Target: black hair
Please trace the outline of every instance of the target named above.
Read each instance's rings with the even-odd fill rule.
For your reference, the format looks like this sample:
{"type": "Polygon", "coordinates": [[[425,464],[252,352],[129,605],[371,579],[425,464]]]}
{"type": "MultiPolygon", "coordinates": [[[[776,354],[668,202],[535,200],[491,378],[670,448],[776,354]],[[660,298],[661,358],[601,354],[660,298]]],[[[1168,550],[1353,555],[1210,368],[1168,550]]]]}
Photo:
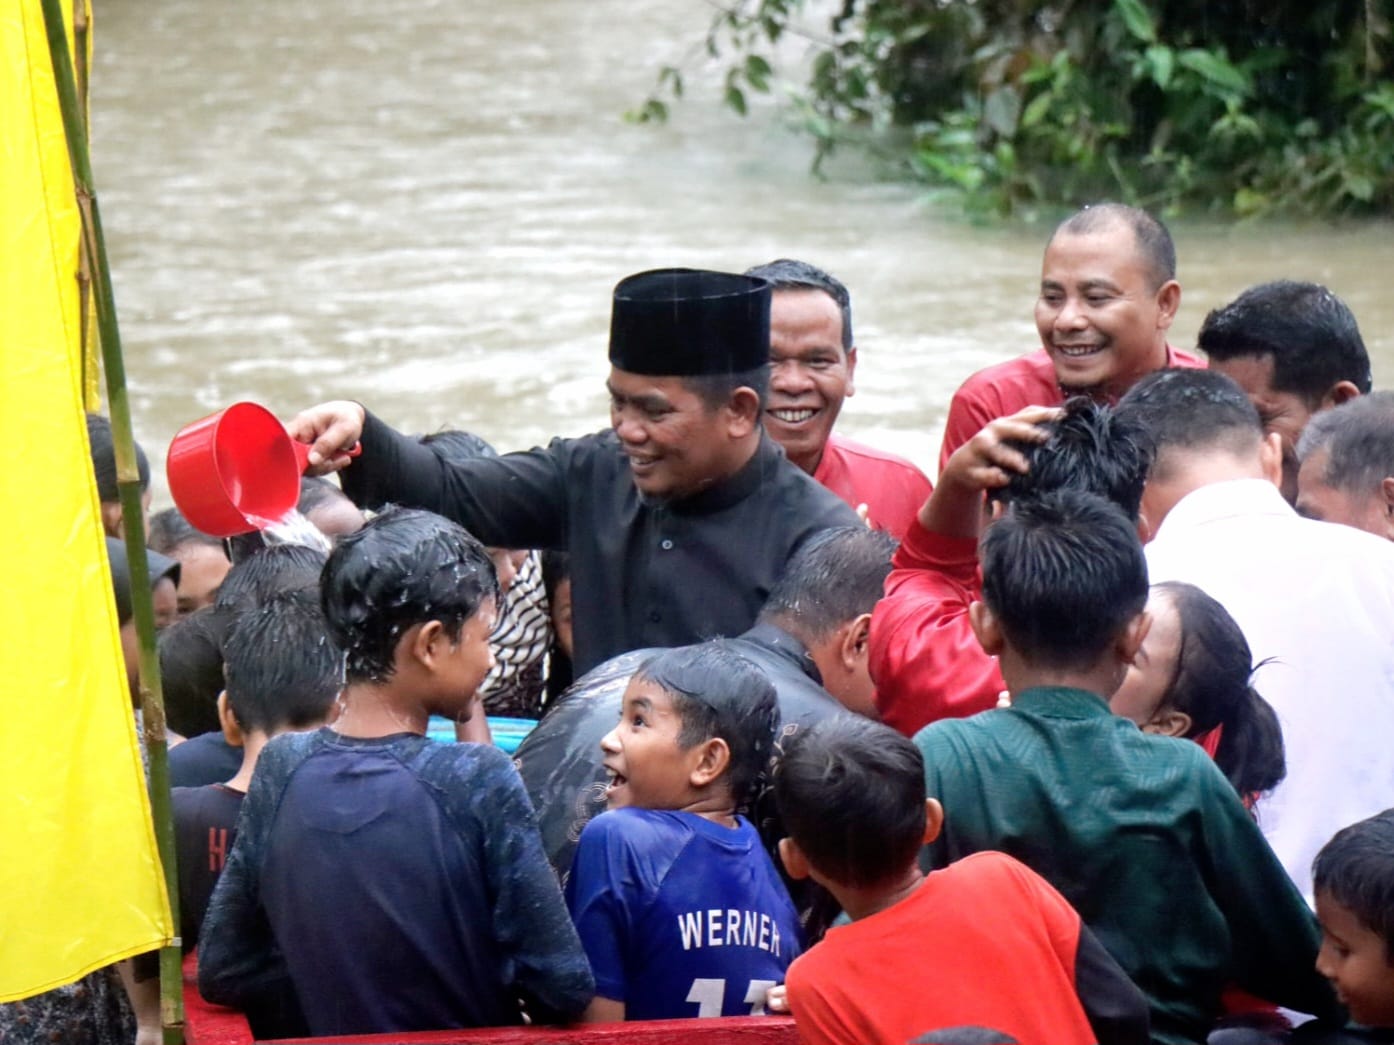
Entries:
{"type": "Polygon", "coordinates": [[[148,546],[165,555],[174,555],[179,548],[189,544],[207,545],[223,550],[223,544],[220,538],[205,533],[193,527],[176,507],[169,507],[151,515],[148,537],[148,546]]]}
{"type": "Polygon", "coordinates": [[[1243,391],[1233,380],[1215,370],[1166,368],[1142,377],[1122,398],[1116,408],[1117,415],[1137,425],[1144,431],[1154,453],[1153,468],[1165,467],[1164,456],[1169,449],[1201,450],[1220,450],[1238,455],[1256,450],[1263,437],[1263,426],[1257,411],[1243,391]]]}
{"type": "Polygon", "coordinates": [[[1394,965],[1394,808],[1346,827],[1336,833],[1318,853],[1313,864],[1313,886],[1316,893],[1326,892],[1336,902],[1350,911],[1361,924],[1384,940],[1387,961],[1394,965]]]}
{"type": "MultiPolygon", "coordinates": [[[[105,503],[114,503],[120,500],[114,444],[114,436],[109,419],[101,415],[88,412],[85,416],[92,463],[96,478],[99,500],[105,503]]],[[[142,491],[149,490],[151,472],[148,460],[141,446],[137,442],[134,446],[140,487],[142,491]]]]}
{"type": "Polygon", "coordinates": [[[486,440],[474,433],[456,429],[444,429],[419,436],[418,442],[428,447],[440,458],[449,462],[459,462],[481,457],[492,458],[499,456],[497,450],[486,440]]]}
{"type": "Polygon", "coordinates": [[[729,404],[732,395],[740,388],[749,387],[757,393],[759,413],[763,413],[768,399],[770,379],[770,370],[767,364],[756,369],[726,373],[691,375],[680,377],[681,385],[698,396],[705,408],[710,414],[729,404]]]}
{"type": "Polygon", "coordinates": [[[792,736],[775,770],[774,791],[785,829],[820,875],[848,887],[872,887],[900,876],[915,861],[923,843],[926,825],[924,760],[916,744],[889,727],[856,715],[833,715],[792,736]]]}
{"type": "Polygon", "coordinates": [[[159,634],[157,645],[164,697],[169,727],[182,735],[191,736],[220,729],[215,700],[224,686],[223,646],[236,621],[236,613],[207,606],[172,623],[159,634]]]}
{"type": "Polygon", "coordinates": [[[716,639],[701,644],[664,650],[642,663],[632,679],[651,683],[668,694],[681,724],[677,743],[684,750],[711,739],[722,739],[730,750],[730,761],[726,776],[734,805],[739,809],[754,795],[770,756],[779,715],[775,689],[763,671],[739,653],[730,640],[716,639]]]}
{"type": "Polygon", "coordinates": [[[269,597],[278,592],[317,587],[326,561],[326,555],[318,549],[298,544],[282,544],[258,548],[254,553],[233,563],[215,597],[214,606],[243,613],[262,605],[269,597]]]}
{"type": "Polygon", "coordinates": [[[759,621],[779,623],[807,645],[818,643],[848,621],[871,611],[883,593],[884,580],[890,571],[890,560],[898,542],[887,533],[862,526],[831,528],[811,536],[790,559],[759,614],[759,621]]]}
{"type": "Polygon", "coordinates": [[[984,599],[1000,626],[1005,639],[1022,658],[1035,666],[1069,670],[1093,664],[1145,606],[1148,590],[1146,562],[1134,527],[1117,506],[1095,495],[1063,489],[1034,500],[1017,502],[987,528],[980,545],[984,599]]]}
{"type": "Polygon", "coordinates": [[[1176,278],[1176,251],[1171,235],[1162,222],[1142,209],[1114,202],[1102,202],[1085,207],[1061,222],[1052,234],[1051,242],[1060,234],[1087,235],[1105,231],[1120,224],[1132,233],[1137,251],[1146,263],[1152,290],[1157,290],[1165,283],[1176,278]]]}
{"type": "Polygon", "coordinates": [[[1298,445],[1298,455],[1304,461],[1315,452],[1325,449],[1329,452],[1320,480],[1329,487],[1363,495],[1377,491],[1383,479],[1394,475],[1394,392],[1382,391],[1358,397],[1314,416],[1304,430],[1298,445]]]}
{"type": "MultiPolygon", "coordinates": [[[[548,653],[545,699],[549,705],[567,689],[574,680],[574,668],[571,659],[555,640],[553,635],[554,641],[548,653]]],[[[544,588],[550,607],[553,603],[558,587],[571,579],[571,562],[568,552],[552,549],[544,549],[541,554],[541,566],[544,588]]]]}
{"type": "Polygon", "coordinates": [[[1010,444],[1027,458],[1028,472],[1011,474],[1008,485],[992,492],[992,498],[1008,503],[1039,496],[1054,490],[1069,489],[1096,494],[1121,507],[1133,522],[1137,520],[1144,487],[1152,460],[1151,444],[1146,432],[1136,418],[1118,415],[1114,410],[1085,396],[1074,396],[1064,404],[1064,416],[1041,425],[1051,433],[1045,443],[1014,442],[1010,444]]]}
{"type": "Polygon", "coordinates": [[[1273,360],[1272,389],[1301,396],[1309,407],[1315,407],[1337,382],[1350,381],[1364,394],[1372,388],[1371,364],[1355,318],[1343,301],[1324,286],[1315,283],[1280,280],[1252,286],[1228,304],[1208,313],[1197,336],[1197,345],[1213,361],[1226,361],[1240,357],[1267,357],[1273,360]]]}
{"type": "Polygon", "coordinates": [[[346,655],[347,682],[382,682],[394,675],[397,642],[408,629],[431,620],[440,621],[449,639],[458,642],[464,623],[476,614],[486,601],[500,597],[495,570],[485,547],[460,526],[428,511],[392,507],[382,512],[356,533],[342,537],[329,557],[322,578],[322,603],[332,636],[346,655]]]}
{"type": "Polygon", "coordinates": [[[352,501],[339,486],[323,477],[305,476],[301,478],[299,499],[296,508],[303,515],[308,516],[312,512],[326,504],[340,500],[352,505],[352,501]]]}
{"type": "Polygon", "coordinates": [[[550,602],[560,584],[571,579],[571,565],[569,553],[554,549],[546,549],[541,552],[541,568],[545,592],[550,602]]]}
{"type": "Polygon", "coordinates": [[[995,1029],[981,1026],[965,1025],[934,1030],[910,1040],[909,1045],[1020,1045],[1017,1038],[995,1029]]]}
{"type": "Polygon", "coordinates": [[[838,307],[841,318],[841,340],[844,351],[851,349],[854,345],[850,296],[844,284],[825,271],[809,263],[795,259],[782,258],[748,269],[743,275],[764,279],[772,284],[772,291],[789,290],[820,291],[827,294],[838,307]]]}
{"type": "Polygon", "coordinates": [[[1270,791],[1286,774],[1285,749],[1281,727],[1274,710],[1250,683],[1255,667],[1246,637],[1223,605],[1196,586],[1182,582],[1161,582],[1153,588],[1170,599],[1180,620],[1180,644],[1173,676],[1165,694],[1165,704],[1190,716],[1192,724],[1187,738],[1194,738],[1223,726],[1215,762],[1241,796],[1270,791]]]}
{"type": "MultiPolygon", "coordinates": [[[[107,536],[105,540],[119,624],[124,626],[134,615],[131,571],[124,539],[107,536]]],[[[146,548],[146,553],[150,585],[152,589],[163,579],[168,578],[177,586],[180,574],[180,562],[146,548]]]]}
{"type": "Polygon", "coordinates": [[[330,638],[328,626],[315,591],[302,590],[275,594],[263,604],[241,616],[225,643],[226,689],[229,707],[241,730],[273,734],[288,729],[299,729],[318,724],[328,716],[342,682],[343,656],[330,638]]]}

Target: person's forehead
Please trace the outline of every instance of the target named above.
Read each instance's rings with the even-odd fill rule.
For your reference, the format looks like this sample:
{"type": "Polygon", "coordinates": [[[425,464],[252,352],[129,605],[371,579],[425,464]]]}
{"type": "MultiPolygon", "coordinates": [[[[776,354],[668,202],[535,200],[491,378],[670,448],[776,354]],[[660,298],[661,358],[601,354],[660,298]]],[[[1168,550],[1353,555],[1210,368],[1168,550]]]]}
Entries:
{"type": "Polygon", "coordinates": [[[657,712],[672,713],[672,700],[670,694],[654,681],[638,676],[632,677],[626,688],[623,699],[626,705],[643,704],[657,712]]]}
{"type": "Polygon", "coordinates": [[[1258,398],[1269,399],[1284,395],[1273,390],[1275,364],[1272,355],[1256,353],[1236,356],[1223,360],[1210,359],[1209,368],[1230,377],[1252,399],[1258,398]]]}
{"type": "Polygon", "coordinates": [[[1118,283],[1144,275],[1146,263],[1139,250],[1134,234],[1125,224],[1111,224],[1091,232],[1077,233],[1061,230],[1048,244],[1043,258],[1042,281],[1079,282],[1094,280],[1118,283]]]}

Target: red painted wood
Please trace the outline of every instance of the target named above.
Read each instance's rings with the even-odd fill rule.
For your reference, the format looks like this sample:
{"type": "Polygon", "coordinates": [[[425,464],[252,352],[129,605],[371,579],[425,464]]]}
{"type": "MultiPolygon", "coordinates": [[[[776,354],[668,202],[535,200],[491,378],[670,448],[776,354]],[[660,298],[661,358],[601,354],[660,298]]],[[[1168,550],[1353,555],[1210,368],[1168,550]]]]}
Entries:
{"type": "Polygon", "coordinates": [[[185,1045],[253,1045],[254,1040],[244,1016],[238,1011],[207,1003],[197,991],[196,955],[186,955],[183,964],[183,994],[185,1013],[185,1045]]]}

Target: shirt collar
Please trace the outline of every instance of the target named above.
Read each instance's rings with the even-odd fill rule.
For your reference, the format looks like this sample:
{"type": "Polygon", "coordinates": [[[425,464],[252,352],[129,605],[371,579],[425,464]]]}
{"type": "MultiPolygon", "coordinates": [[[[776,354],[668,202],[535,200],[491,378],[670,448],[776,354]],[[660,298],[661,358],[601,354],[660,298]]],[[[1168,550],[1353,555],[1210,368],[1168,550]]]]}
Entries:
{"type": "Polygon", "coordinates": [[[1047,686],[1031,688],[1013,696],[1011,710],[1022,711],[1047,718],[1079,720],[1112,716],[1107,702],[1097,694],[1076,688],[1047,686]]]}

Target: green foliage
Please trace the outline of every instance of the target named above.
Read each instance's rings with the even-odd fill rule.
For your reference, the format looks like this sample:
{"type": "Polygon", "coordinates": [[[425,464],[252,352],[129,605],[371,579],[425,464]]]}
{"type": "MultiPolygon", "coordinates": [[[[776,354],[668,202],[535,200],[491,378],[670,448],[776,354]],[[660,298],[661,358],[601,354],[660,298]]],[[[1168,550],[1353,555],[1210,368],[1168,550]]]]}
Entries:
{"type": "MultiPolygon", "coordinates": [[[[1319,214],[1394,212],[1394,83],[1390,83],[1391,32],[1380,0],[1058,0],[1048,6],[1026,0],[846,0],[815,37],[799,27],[805,0],[747,0],[717,13],[704,43],[707,54],[725,63],[724,96],[727,106],[744,115],[751,93],[766,94],[779,82],[774,46],[793,34],[809,39],[813,52],[804,83],[787,88],[795,112],[816,143],[815,165],[848,142],[894,148],[907,173],[964,198],[973,210],[1004,213],[1026,205],[1071,205],[1108,196],[1167,211],[1200,208],[1249,215],[1282,211],[1319,214]]],[[[658,91],[633,116],[664,120],[668,110],[659,95],[681,96],[682,73],[670,66],[660,74],[658,91]]]]}

